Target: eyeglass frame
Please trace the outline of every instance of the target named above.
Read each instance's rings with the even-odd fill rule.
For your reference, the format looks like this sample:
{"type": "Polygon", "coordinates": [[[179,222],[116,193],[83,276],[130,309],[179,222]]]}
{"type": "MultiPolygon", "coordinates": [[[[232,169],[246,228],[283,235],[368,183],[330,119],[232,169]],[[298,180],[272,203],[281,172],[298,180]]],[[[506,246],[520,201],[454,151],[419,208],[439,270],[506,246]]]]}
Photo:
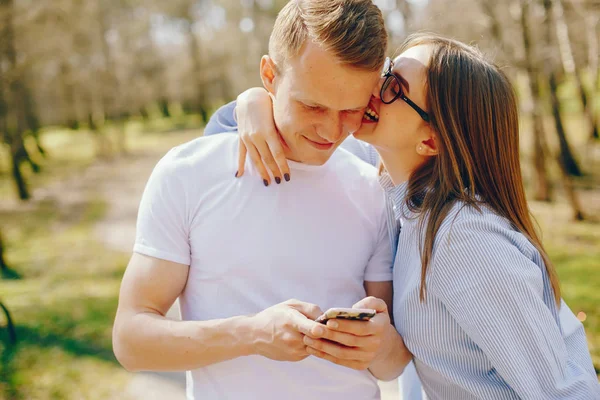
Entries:
{"type": "Polygon", "coordinates": [[[384,68],[381,77],[385,79],[381,87],[380,92],[380,97],[381,101],[385,104],[391,104],[400,98],[404,101],[418,113],[425,122],[430,122],[430,118],[429,114],[422,109],[406,96],[403,89],[402,83],[398,77],[392,72],[393,66],[393,61],[388,56],[385,61],[384,68]],[[393,78],[396,82],[400,90],[393,98],[391,101],[387,102],[384,99],[384,88],[388,87],[390,83],[388,81],[393,78]]]}

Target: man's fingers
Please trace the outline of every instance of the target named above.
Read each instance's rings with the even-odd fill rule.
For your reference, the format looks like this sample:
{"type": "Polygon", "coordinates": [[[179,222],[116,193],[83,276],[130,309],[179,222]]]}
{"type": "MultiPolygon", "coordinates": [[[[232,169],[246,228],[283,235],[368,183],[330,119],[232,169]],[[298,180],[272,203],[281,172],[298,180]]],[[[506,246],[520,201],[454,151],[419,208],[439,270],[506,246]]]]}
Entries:
{"type": "Polygon", "coordinates": [[[307,318],[303,315],[299,313],[297,313],[293,318],[293,325],[296,330],[304,335],[309,335],[315,324],[317,324],[317,323],[307,318]]]}
{"type": "Polygon", "coordinates": [[[345,360],[339,359],[328,354],[310,347],[307,348],[307,353],[316,357],[322,358],[335,364],[344,366],[352,369],[359,370],[364,370],[368,368],[368,364],[364,362],[357,361],[351,360],[345,360]]]}
{"type": "Polygon", "coordinates": [[[305,335],[304,342],[309,348],[315,349],[341,360],[366,361],[372,360],[372,352],[367,352],[358,348],[352,348],[340,345],[336,343],[323,340],[313,339],[305,335]]]}
{"type": "Polygon", "coordinates": [[[291,177],[289,167],[282,144],[277,140],[270,139],[266,142],[268,146],[276,164],[277,164],[278,168],[282,175],[281,176],[284,180],[289,181],[291,177]]]}
{"type": "Polygon", "coordinates": [[[245,164],[247,153],[247,149],[245,144],[244,143],[240,137],[239,141],[238,160],[238,167],[235,177],[239,177],[243,176],[245,168],[245,164]]]}
{"type": "Polygon", "coordinates": [[[270,177],[266,169],[260,156],[258,151],[254,145],[250,143],[245,143],[249,154],[252,161],[259,173],[266,187],[271,183],[270,177]]]}
{"type": "Polygon", "coordinates": [[[381,299],[374,297],[370,296],[361,300],[355,304],[352,308],[362,308],[373,309],[377,311],[378,313],[387,312],[387,306],[385,302],[381,299]]]}
{"type": "Polygon", "coordinates": [[[273,155],[271,154],[271,150],[267,143],[263,142],[256,143],[256,147],[264,163],[270,169],[272,173],[275,178],[275,180],[278,184],[282,182],[283,177],[283,173],[281,172],[279,167],[275,160],[273,155]]]}
{"type": "Polygon", "coordinates": [[[311,331],[310,337],[324,339],[349,347],[370,348],[376,349],[380,343],[376,336],[368,335],[370,336],[359,336],[343,332],[334,331],[324,326],[316,325],[311,331]]]}
{"type": "Polygon", "coordinates": [[[327,323],[327,328],[334,331],[341,332],[357,336],[370,336],[376,334],[380,329],[379,324],[374,323],[374,320],[366,321],[346,320],[338,319],[333,320],[329,320],[327,323]]]}

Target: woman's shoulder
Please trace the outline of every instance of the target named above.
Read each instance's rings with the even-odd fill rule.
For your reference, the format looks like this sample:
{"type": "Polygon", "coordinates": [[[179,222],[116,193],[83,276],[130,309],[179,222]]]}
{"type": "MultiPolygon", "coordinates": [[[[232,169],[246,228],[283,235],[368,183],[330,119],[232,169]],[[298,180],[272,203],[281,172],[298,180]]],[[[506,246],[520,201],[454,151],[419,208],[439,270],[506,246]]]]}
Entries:
{"type": "Polygon", "coordinates": [[[436,236],[434,251],[439,250],[456,248],[460,243],[461,247],[469,246],[478,251],[491,255],[497,255],[502,252],[515,249],[531,260],[537,263],[542,259],[537,249],[522,232],[517,229],[508,219],[501,215],[485,203],[471,204],[459,201],[452,208],[444,219],[436,236]]]}
{"type": "Polygon", "coordinates": [[[478,206],[461,204],[455,206],[444,220],[435,239],[431,263],[430,283],[434,293],[447,295],[453,293],[486,293],[490,291],[502,291],[498,285],[502,284],[504,289],[511,291],[523,285],[528,287],[521,292],[533,290],[538,297],[543,297],[546,271],[540,252],[528,239],[505,218],[484,204],[478,206]]]}

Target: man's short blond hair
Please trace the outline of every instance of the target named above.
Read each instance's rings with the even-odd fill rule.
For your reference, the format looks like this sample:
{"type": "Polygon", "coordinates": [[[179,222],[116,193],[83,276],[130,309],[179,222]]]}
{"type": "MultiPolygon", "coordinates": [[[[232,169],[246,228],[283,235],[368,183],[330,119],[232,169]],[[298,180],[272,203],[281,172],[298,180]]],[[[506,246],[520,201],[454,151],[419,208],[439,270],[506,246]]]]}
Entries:
{"type": "Polygon", "coordinates": [[[321,45],[327,51],[331,51],[343,64],[363,70],[375,71],[380,70],[384,62],[387,48],[387,35],[382,14],[379,8],[370,0],[290,0],[280,12],[276,20],[269,42],[269,52],[272,59],[281,67],[289,60],[298,55],[306,41],[310,40],[316,44],[321,45]]]}

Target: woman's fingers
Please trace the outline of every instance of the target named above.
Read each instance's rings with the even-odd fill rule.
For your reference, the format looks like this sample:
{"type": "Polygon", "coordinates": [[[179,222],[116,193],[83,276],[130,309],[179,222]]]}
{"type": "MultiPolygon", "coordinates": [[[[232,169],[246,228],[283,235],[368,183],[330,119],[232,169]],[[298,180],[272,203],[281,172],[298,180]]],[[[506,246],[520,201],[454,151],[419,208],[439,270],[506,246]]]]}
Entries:
{"type": "Polygon", "coordinates": [[[281,174],[280,177],[282,177],[285,181],[289,181],[291,177],[290,172],[289,166],[286,158],[284,149],[280,141],[276,139],[271,138],[266,141],[270,151],[270,152],[281,174]]]}
{"type": "Polygon", "coordinates": [[[270,136],[276,136],[267,140],[263,140],[256,136],[249,135],[240,137],[240,144],[238,164],[238,172],[236,176],[239,177],[243,175],[246,157],[248,154],[259,172],[263,181],[267,187],[271,182],[271,177],[267,170],[270,170],[277,184],[281,183],[283,180],[290,181],[291,177],[290,171],[283,147],[278,138],[276,133],[270,136]]]}
{"type": "Polygon", "coordinates": [[[262,160],[268,169],[271,170],[273,176],[277,184],[280,184],[283,178],[283,174],[280,170],[279,166],[275,159],[267,142],[261,140],[254,143],[262,160]]]}
{"type": "Polygon", "coordinates": [[[256,147],[251,143],[247,144],[246,143],[246,147],[251,160],[259,173],[262,179],[265,186],[269,186],[271,182],[270,176],[266,169],[264,165],[261,157],[256,147]]]}
{"type": "Polygon", "coordinates": [[[240,137],[239,141],[238,160],[238,168],[235,177],[239,177],[243,176],[245,168],[245,163],[247,154],[247,150],[246,146],[240,137]]]}

